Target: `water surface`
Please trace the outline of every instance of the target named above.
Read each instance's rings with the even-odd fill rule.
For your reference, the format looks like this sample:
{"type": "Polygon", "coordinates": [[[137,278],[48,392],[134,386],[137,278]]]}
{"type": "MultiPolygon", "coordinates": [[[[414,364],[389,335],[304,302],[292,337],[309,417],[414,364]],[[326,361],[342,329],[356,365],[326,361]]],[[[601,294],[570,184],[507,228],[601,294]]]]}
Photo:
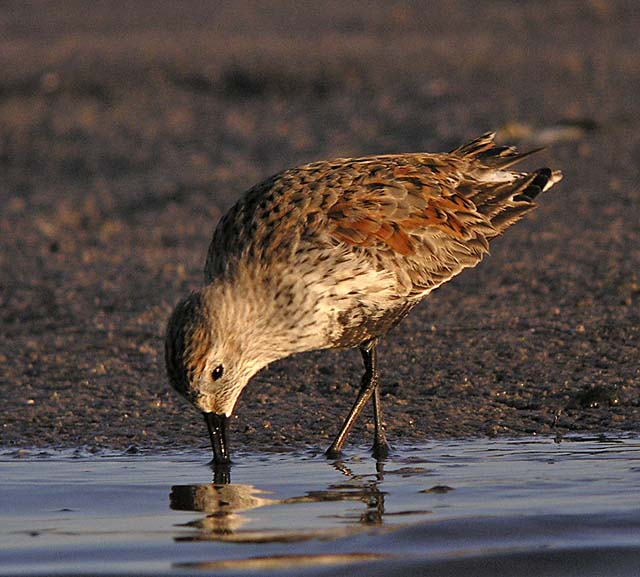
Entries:
{"type": "Polygon", "coordinates": [[[437,442],[418,446],[397,446],[388,461],[376,464],[365,449],[350,449],[342,461],[331,461],[313,450],[278,454],[237,454],[228,479],[208,466],[208,451],[123,454],[76,451],[4,451],[0,456],[0,575],[183,575],[202,574],[381,575],[568,576],[640,576],[640,439],[573,438],[557,443],[550,439],[437,442]]]}

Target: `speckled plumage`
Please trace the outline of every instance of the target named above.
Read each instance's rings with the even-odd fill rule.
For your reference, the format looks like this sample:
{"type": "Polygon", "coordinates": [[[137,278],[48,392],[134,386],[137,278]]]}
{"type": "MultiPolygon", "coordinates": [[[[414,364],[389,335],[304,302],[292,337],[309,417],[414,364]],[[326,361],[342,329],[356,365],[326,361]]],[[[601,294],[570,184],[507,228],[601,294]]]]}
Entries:
{"type": "Polygon", "coordinates": [[[447,154],[402,154],[316,162],[282,172],[250,189],[218,224],[206,258],[204,289],[177,306],[169,322],[166,353],[168,373],[173,386],[205,412],[231,414],[239,394],[252,376],[267,364],[291,354],[320,348],[355,347],[374,342],[407,314],[422,298],[464,269],[476,265],[489,250],[489,242],[535,207],[533,199],[561,179],[561,173],[544,168],[530,173],[515,172],[508,168],[524,157],[511,147],[497,147],[489,133],[447,154]],[[210,372],[221,365],[225,374],[214,382],[210,372]]]}

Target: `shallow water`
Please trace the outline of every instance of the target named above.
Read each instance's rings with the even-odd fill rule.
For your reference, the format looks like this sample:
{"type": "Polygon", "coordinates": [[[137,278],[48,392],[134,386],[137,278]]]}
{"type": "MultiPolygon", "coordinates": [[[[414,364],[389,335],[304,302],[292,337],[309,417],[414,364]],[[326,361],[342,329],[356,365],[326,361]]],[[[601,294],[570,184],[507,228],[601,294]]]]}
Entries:
{"type": "Polygon", "coordinates": [[[321,453],[309,451],[280,454],[236,454],[229,484],[213,484],[208,452],[113,454],[92,454],[80,451],[5,451],[0,454],[0,575],[109,574],[146,575],[219,574],[362,575],[499,576],[640,576],[640,439],[572,438],[556,444],[552,439],[434,442],[426,445],[396,447],[388,461],[377,465],[364,449],[350,449],[342,462],[327,461],[321,453]]]}

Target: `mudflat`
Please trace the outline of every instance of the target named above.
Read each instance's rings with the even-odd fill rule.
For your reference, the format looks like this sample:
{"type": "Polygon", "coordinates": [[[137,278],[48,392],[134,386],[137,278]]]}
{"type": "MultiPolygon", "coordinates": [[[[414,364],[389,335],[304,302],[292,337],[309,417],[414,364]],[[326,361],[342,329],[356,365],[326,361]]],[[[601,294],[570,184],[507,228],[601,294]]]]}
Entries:
{"type": "MultiPolygon", "coordinates": [[[[434,292],[382,341],[379,352],[387,433],[391,443],[438,437],[636,431],[640,428],[640,42],[640,15],[634,1],[473,2],[469,0],[421,2],[208,3],[186,2],[85,3],[4,2],[0,22],[0,440],[2,446],[57,446],[156,447],[207,446],[203,419],[168,387],[163,360],[163,329],[174,303],[200,285],[207,247],[217,221],[246,188],[284,168],[318,159],[369,154],[449,150],[489,130],[497,130],[499,141],[525,149],[546,146],[525,167],[562,169],[565,179],[539,200],[540,208],[494,243],[491,256],[434,292]]],[[[260,373],[242,395],[232,425],[232,448],[262,449],[323,445],[336,433],[359,385],[361,362],[358,351],[320,351],[282,360],[260,373]]],[[[363,419],[350,441],[368,441],[371,433],[363,419]]]]}

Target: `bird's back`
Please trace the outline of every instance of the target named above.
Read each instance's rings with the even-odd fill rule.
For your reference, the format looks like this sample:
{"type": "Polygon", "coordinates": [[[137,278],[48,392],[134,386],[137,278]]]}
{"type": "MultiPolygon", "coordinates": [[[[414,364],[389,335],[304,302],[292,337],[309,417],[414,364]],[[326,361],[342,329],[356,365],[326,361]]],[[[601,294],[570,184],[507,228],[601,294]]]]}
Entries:
{"type": "Polygon", "coordinates": [[[560,180],[562,174],[543,168],[530,173],[515,172],[508,169],[528,154],[518,154],[513,148],[495,146],[492,134],[487,134],[447,154],[400,154],[318,162],[285,171],[251,188],[220,221],[210,246],[205,271],[206,282],[224,278],[231,283],[241,269],[262,270],[265,283],[290,285],[289,290],[307,290],[326,302],[313,304],[314,298],[308,299],[316,316],[324,314],[332,318],[334,345],[351,346],[383,333],[429,292],[468,267],[475,266],[488,251],[489,242],[535,207],[534,198],[560,180]]]}

